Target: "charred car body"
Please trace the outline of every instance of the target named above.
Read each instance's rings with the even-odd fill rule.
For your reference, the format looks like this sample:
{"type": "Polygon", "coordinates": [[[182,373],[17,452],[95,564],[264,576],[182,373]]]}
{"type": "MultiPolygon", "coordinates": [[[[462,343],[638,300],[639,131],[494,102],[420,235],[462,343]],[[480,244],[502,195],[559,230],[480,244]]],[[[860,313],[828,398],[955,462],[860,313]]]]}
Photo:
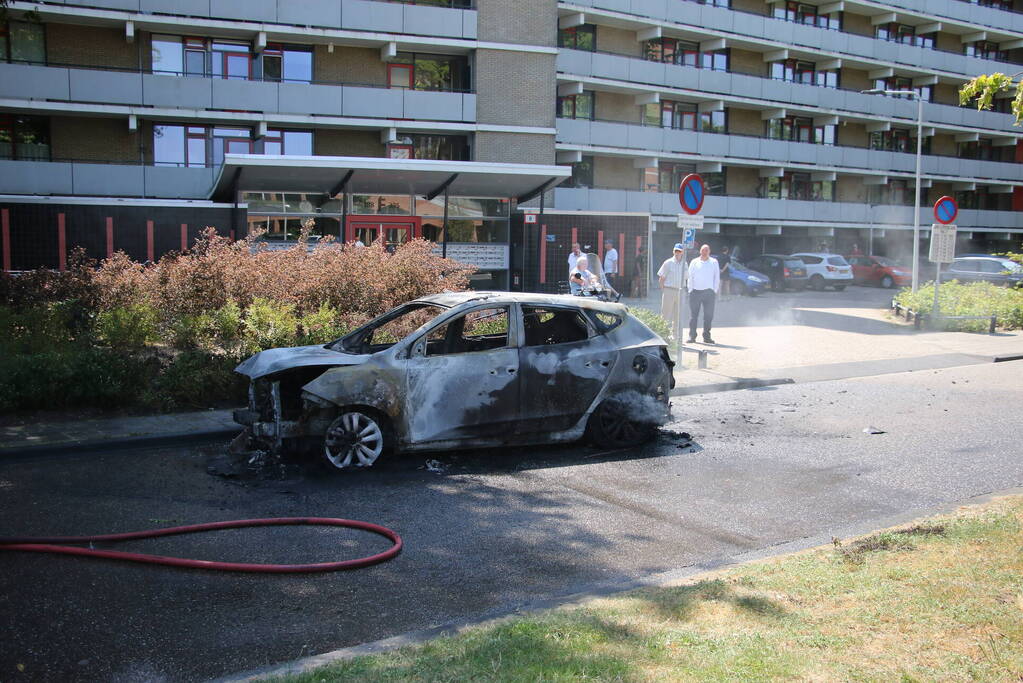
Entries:
{"type": "Polygon", "coordinates": [[[669,418],[668,395],[674,381],[665,342],[619,304],[568,296],[490,292],[433,294],[398,307],[328,345],[265,350],[244,361],[236,370],[250,378],[249,407],[235,412],[235,418],[262,447],[276,452],[291,446],[317,449],[334,468],[369,466],[384,452],[566,442],[587,436],[604,446],[623,446],[642,442],[669,418]]]}

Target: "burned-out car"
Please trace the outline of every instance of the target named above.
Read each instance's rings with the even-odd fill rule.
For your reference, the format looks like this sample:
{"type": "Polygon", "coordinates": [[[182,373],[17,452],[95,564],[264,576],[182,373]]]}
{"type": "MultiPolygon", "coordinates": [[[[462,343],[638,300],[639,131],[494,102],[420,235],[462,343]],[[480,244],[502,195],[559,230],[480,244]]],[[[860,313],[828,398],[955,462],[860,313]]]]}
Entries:
{"type": "Polygon", "coordinates": [[[668,394],[675,383],[665,341],[629,313],[623,305],[570,296],[492,292],[462,292],[428,296],[400,306],[331,343],[321,346],[271,349],[252,356],[236,369],[250,378],[249,407],[234,414],[260,448],[278,451],[292,446],[317,449],[335,468],[369,466],[384,452],[552,443],[589,438],[601,446],[619,447],[642,442],[669,418],[668,394]]]}

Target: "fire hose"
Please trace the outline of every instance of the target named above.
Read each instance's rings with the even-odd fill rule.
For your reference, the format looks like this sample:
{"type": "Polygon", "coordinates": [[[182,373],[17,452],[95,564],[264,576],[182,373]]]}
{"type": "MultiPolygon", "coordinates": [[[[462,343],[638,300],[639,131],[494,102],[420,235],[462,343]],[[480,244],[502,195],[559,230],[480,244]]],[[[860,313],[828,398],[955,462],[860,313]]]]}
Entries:
{"type": "Polygon", "coordinates": [[[327,572],[361,568],[388,561],[400,553],[403,543],[399,535],[387,527],[367,522],[334,518],[292,517],[224,521],[116,534],[60,537],[24,537],[0,538],[0,551],[15,551],[62,554],[97,557],[143,563],[223,571],[277,574],[327,572]],[[236,528],[274,526],[295,526],[299,525],[336,526],[367,531],[388,538],[394,544],[385,551],[358,559],[308,564],[259,564],[212,561],[98,549],[75,545],[99,542],[115,542],[236,528]]]}

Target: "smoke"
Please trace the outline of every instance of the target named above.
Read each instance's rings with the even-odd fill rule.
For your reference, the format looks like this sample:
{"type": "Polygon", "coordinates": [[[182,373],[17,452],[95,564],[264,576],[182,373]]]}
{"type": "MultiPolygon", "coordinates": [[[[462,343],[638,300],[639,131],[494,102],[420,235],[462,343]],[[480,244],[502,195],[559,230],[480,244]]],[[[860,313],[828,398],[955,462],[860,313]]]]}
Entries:
{"type": "Polygon", "coordinates": [[[644,394],[632,389],[615,394],[613,398],[616,407],[624,413],[628,420],[640,424],[658,426],[667,423],[667,406],[648,394],[644,394]]]}

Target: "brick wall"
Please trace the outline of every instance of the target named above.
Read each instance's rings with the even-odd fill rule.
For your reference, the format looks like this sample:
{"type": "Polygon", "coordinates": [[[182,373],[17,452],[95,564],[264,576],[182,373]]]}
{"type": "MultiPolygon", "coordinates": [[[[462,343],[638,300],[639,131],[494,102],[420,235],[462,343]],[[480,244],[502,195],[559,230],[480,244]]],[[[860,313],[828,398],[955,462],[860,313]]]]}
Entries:
{"type": "Polygon", "coordinates": [[[631,190],[640,190],[640,179],[641,171],[633,167],[633,159],[629,158],[609,157],[594,157],[594,184],[598,187],[631,190]]]}
{"type": "Polygon", "coordinates": [[[838,140],[842,146],[852,146],[864,148],[869,146],[869,134],[864,124],[844,121],[840,125],[838,131],[838,140]]]}
{"type": "Polygon", "coordinates": [[[866,201],[866,189],[862,178],[857,176],[840,176],[837,178],[836,187],[836,200],[840,202],[863,203],[866,201]]]}
{"type": "Polygon", "coordinates": [[[931,150],[932,154],[942,155],[955,156],[957,152],[957,146],[953,135],[949,134],[936,133],[931,139],[931,150]]]}
{"type": "Polygon", "coordinates": [[[764,60],[764,53],[732,48],[730,51],[730,67],[732,72],[758,76],[765,76],[767,72],[764,60]]]}
{"type": "Polygon", "coordinates": [[[761,136],[764,135],[765,128],[760,111],[730,107],[728,111],[728,116],[729,132],[737,134],[761,136]]]}
{"type": "Polygon", "coordinates": [[[556,0],[477,0],[477,33],[480,41],[529,44],[552,47],[556,46],[558,22],[556,0]]]}
{"type": "Polygon", "coordinates": [[[555,56],[551,54],[540,54],[499,50],[479,49],[476,54],[477,119],[478,123],[553,127],[555,118],[556,84],[555,56]]]}
{"type": "Polygon", "coordinates": [[[846,11],[843,15],[843,30],[856,34],[873,37],[875,33],[874,27],[871,23],[870,17],[864,15],[846,11]]]}
{"type": "Polygon", "coordinates": [[[612,52],[618,54],[632,56],[642,56],[642,44],[636,38],[636,32],[632,30],[622,29],[600,25],[596,26],[596,48],[603,52],[612,52]]]}
{"type": "Polygon", "coordinates": [[[316,45],[314,55],[314,80],[329,83],[343,82],[352,84],[387,85],[387,64],[381,60],[379,48],[364,48],[335,45],[333,53],[329,51],[327,46],[316,45]]]}
{"type": "Polygon", "coordinates": [[[140,157],[141,132],[129,133],[127,118],[98,118],[53,116],[50,120],[50,127],[52,158],[57,159],[65,159],[101,161],[117,161],[133,163],[138,162],[140,157]]]}
{"type": "Polygon", "coordinates": [[[475,136],[474,161],[554,165],[555,161],[555,139],[552,135],[478,132],[475,136]]]}
{"type": "Polygon", "coordinates": [[[140,66],[140,44],[126,42],[124,28],[111,28],[53,23],[46,23],[46,50],[49,63],[102,67],[136,68],[140,66]]]}
{"type": "Polygon", "coordinates": [[[872,88],[873,84],[868,75],[868,71],[843,67],[841,70],[841,77],[840,84],[843,88],[857,91],[872,88]]]}
{"type": "Polygon", "coordinates": [[[963,45],[961,36],[943,31],[939,31],[936,35],[936,47],[940,50],[944,50],[954,52],[963,52],[963,45]]]}
{"type": "Polygon", "coordinates": [[[595,113],[597,119],[633,123],[641,122],[641,107],[635,104],[634,96],[620,93],[595,92],[595,113]]]}
{"type": "Polygon", "coordinates": [[[933,102],[943,104],[958,105],[959,101],[958,86],[946,83],[939,83],[933,87],[933,102]]]}
{"type": "Polygon", "coordinates": [[[314,155],[326,156],[383,157],[386,152],[386,146],[380,142],[380,133],[376,131],[364,131],[319,129],[314,131],[314,155]]]}
{"type": "Polygon", "coordinates": [[[731,5],[732,9],[735,10],[765,15],[770,14],[770,7],[762,0],[732,0],[731,5]]]}
{"type": "Polygon", "coordinates": [[[741,167],[731,166],[727,168],[726,177],[726,193],[729,195],[750,197],[755,196],[760,181],[758,168],[741,167]]]}

